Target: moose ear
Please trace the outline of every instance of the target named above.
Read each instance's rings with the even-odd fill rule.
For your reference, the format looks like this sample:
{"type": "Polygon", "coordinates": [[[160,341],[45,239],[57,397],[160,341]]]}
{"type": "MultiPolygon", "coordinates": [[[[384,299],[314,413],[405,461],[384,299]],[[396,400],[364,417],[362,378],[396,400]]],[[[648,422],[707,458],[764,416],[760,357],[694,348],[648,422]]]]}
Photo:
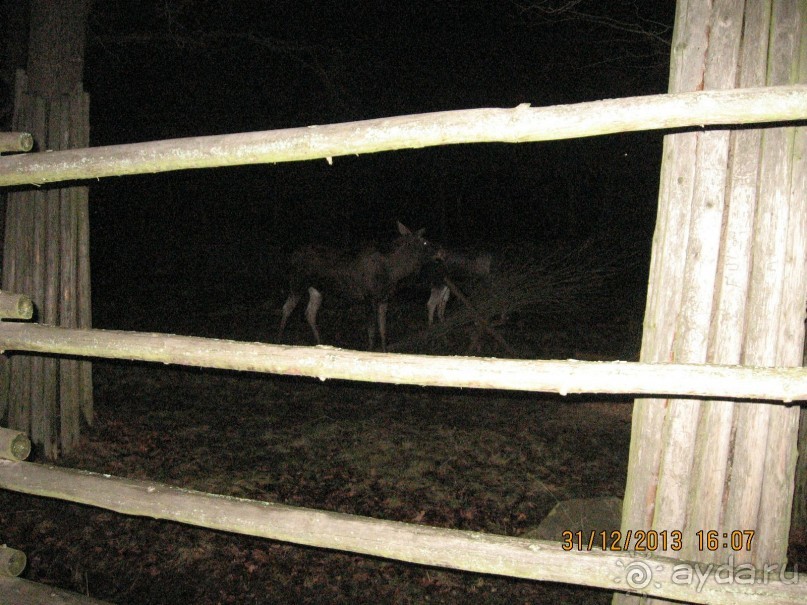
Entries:
{"type": "Polygon", "coordinates": [[[419,238],[422,239],[425,234],[425,228],[422,228],[418,230],[415,235],[419,238]]]}
{"type": "Polygon", "coordinates": [[[411,235],[411,231],[404,225],[399,221],[397,223],[398,230],[400,235],[411,235]]]}

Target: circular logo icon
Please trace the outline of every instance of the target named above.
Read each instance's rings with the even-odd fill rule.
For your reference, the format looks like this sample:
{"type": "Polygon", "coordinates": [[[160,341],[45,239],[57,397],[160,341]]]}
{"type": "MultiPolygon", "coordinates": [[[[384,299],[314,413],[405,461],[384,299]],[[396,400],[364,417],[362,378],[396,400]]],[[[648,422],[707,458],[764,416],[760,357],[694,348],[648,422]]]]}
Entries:
{"type": "Polygon", "coordinates": [[[652,580],[652,569],[645,561],[634,561],[625,567],[625,577],[627,585],[636,590],[641,590],[649,586],[652,580]]]}

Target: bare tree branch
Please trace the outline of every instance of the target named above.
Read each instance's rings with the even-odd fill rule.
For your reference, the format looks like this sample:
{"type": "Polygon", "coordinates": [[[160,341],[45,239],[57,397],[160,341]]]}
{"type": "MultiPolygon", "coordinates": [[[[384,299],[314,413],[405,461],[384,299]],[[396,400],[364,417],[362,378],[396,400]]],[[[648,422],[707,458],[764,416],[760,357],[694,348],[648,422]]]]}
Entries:
{"type": "Polygon", "coordinates": [[[211,30],[201,23],[194,23],[196,13],[190,0],[167,0],[155,10],[159,27],[129,31],[100,33],[96,31],[91,35],[90,42],[109,50],[115,47],[126,47],[139,46],[145,48],[160,46],[176,48],[186,52],[208,53],[221,49],[228,49],[235,45],[250,46],[287,59],[301,67],[320,81],[332,100],[342,109],[350,109],[352,105],[345,87],[339,84],[333,74],[335,70],[326,65],[322,57],[341,57],[341,52],[324,44],[307,44],[252,31],[229,29],[211,30]]]}
{"type": "Polygon", "coordinates": [[[619,17],[601,13],[605,5],[609,13],[614,12],[614,6],[621,4],[588,3],[592,6],[586,7],[587,0],[540,0],[528,4],[513,2],[523,16],[531,19],[554,23],[577,21],[589,23],[652,40],[668,50],[670,43],[672,26],[655,21],[642,15],[635,0],[621,2],[624,14],[619,17]],[[629,6],[632,10],[627,12],[629,6]]]}

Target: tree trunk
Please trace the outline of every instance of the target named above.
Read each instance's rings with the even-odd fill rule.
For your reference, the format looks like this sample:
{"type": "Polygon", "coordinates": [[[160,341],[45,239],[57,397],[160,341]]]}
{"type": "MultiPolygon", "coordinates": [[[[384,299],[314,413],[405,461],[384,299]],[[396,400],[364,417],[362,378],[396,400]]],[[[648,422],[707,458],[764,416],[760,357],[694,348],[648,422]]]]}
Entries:
{"type": "MultiPolygon", "coordinates": [[[[807,220],[804,152],[807,128],[774,128],[676,134],[665,138],[657,224],[654,239],[641,361],[699,362],[775,366],[800,366],[804,342],[805,271],[807,220]]],[[[681,552],[666,551],[667,556],[718,563],[784,564],[786,557],[794,479],[799,408],[720,401],[645,400],[635,402],[628,480],[623,511],[622,529],[681,530],[685,538],[681,552]],[[719,536],[736,530],[756,532],[751,549],[734,552],[725,547],[712,551],[699,548],[696,532],[716,530],[719,536]]],[[[807,3],[801,0],[747,2],[678,0],[669,92],[806,82],[804,59],[796,70],[807,46],[807,3]]],[[[638,602],[638,596],[616,595],[615,603],[638,602]]]]}
{"type": "MultiPolygon", "coordinates": [[[[15,191],[8,196],[3,263],[3,289],[28,295],[35,301],[37,322],[69,327],[90,327],[89,231],[86,186],[15,191]]],[[[30,7],[30,30],[27,71],[17,73],[13,129],[33,133],[38,152],[89,146],[89,99],[82,89],[83,61],[88,0],[67,0],[60,2],[32,0],[30,7]]],[[[0,409],[7,409],[9,426],[29,433],[33,442],[51,459],[70,449],[78,437],[82,412],[86,422],[92,422],[92,394],[91,365],[85,361],[16,355],[9,359],[6,400],[0,409]]]]}

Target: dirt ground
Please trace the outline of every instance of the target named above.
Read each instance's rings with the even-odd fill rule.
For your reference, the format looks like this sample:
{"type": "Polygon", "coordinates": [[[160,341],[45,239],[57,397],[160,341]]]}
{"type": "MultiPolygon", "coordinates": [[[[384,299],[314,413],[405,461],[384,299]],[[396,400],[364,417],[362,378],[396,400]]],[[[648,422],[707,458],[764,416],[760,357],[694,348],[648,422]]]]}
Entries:
{"type": "MultiPolygon", "coordinates": [[[[241,497],[415,523],[517,536],[537,526],[557,502],[570,498],[623,497],[629,447],[631,400],[624,397],[561,397],[552,395],[392,386],[220,372],[153,365],[99,361],[94,364],[96,422],[86,430],[77,451],[59,461],[61,465],[241,497]]],[[[610,603],[608,591],[443,570],[235,535],[172,523],[119,515],[91,507],[0,491],[0,522],[6,543],[27,553],[29,563],[23,577],[117,603],[137,604],[218,603],[610,603]]],[[[501,327],[504,338],[538,357],[628,359],[637,356],[642,301],[636,298],[584,323],[556,321],[525,327],[526,319],[514,318],[501,327]]],[[[143,329],[257,340],[260,332],[271,334],[278,316],[275,301],[208,311],[150,313],[132,304],[125,315],[100,316],[122,329],[143,329]]],[[[338,308],[322,311],[322,337],[348,340],[342,346],[361,346],[359,330],[351,330],[352,314],[338,308]]],[[[407,312],[405,301],[390,317],[397,336],[418,326],[403,319],[422,314],[422,301],[407,312]]],[[[310,335],[300,319],[289,326],[288,342],[308,345],[310,335]]],[[[456,348],[469,337],[461,331],[433,345],[437,349],[456,348]]],[[[483,339],[483,354],[496,354],[496,343],[483,339]]]]}

